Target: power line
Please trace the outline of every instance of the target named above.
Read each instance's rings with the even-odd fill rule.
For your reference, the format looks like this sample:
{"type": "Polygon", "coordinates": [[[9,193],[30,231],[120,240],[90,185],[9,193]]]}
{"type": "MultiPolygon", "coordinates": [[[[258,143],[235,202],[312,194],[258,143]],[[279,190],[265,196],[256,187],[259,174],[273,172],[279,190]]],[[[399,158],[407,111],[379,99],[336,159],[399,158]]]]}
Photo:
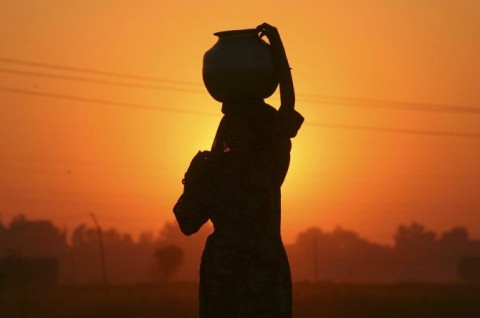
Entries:
{"type": "Polygon", "coordinates": [[[182,109],[153,106],[133,103],[113,101],[94,98],[76,96],[50,93],[5,87],[0,86],[0,91],[2,91],[17,94],[51,98],[67,100],[70,100],[78,102],[84,102],[105,105],[119,107],[153,111],[168,112],[180,113],[189,114],[209,116],[218,116],[218,114],[207,112],[198,111],[182,109]]]}
{"type": "MultiPolygon", "coordinates": [[[[314,104],[319,103],[329,105],[336,105],[349,107],[364,108],[393,109],[397,110],[448,113],[480,114],[480,107],[446,104],[410,102],[384,100],[363,98],[334,96],[298,92],[298,100],[314,104]]],[[[31,66],[99,75],[101,75],[138,80],[166,83],[173,85],[185,85],[197,87],[203,86],[198,82],[167,79],[149,76],[130,74],[126,73],[112,72],[87,68],[74,67],[45,63],[36,62],[0,57],[0,62],[26,66],[31,66]]],[[[36,76],[68,80],[72,80],[113,85],[153,89],[182,91],[193,93],[205,93],[204,89],[198,89],[182,87],[161,86],[126,82],[120,82],[108,80],[102,80],[44,73],[32,72],[7,69],[0,69],[0,72],[22,75],[36,76]]]]}
{"type": "MultiPolygon", "coordinates": [[[[123,162],[115,161],[117,162],[107,161],[96,161],[72,159],[59,159],[54,157],[44,158],[20,157],[7,157],[2,155],[0,158],[0,163],[5,162],[9,162],[22,163],[26,162],[30,164],[34,163],[37,164],[53,164],[63,166],[67,165],[72,166],[89,167],[97,165],[103,166],[107,166],[125,167],[140,166],[145,167],[147,163],[143,162],[123,162]]],[[[156,164],[149,164],[147,169],[156,168],[164,168],[169,167],[164,165],[160,165],[156,164]]]]}
{"type": "MultiPolygon", "coordinates": [[[[56,94],[4,87],[0,87],[0,91],[3,91],[16,94],[27,95],[75,101],[78,102],[86,102],[111,106],[153,111],[172,112],[196,115],[213,116],[219,116],[219,114],[190,110],[184,110],[176,108],[169,108],[138,104],[105,100],[100,99],[74,96],[70,95],[56,94]]],[[[469,133],[446,131],[431,131],[425,130],[407,129],[380,127],[353,125],[335,124],[312,122],[307,122],[304,124],[318,127],[338,129],[342,129],[366,131],[390,133],[397,133],[419,135],[449,137],[472,138],[480,138],[480,133],[469,133]]]]}
{"type": "MultiPolygon", "coordinates": [[[[428,103],[406,102],[393,101],[370,99],[356,98],[329,96],[317,95],[314,97],[300,98],[300,100],[309,103],[318,103],[330,105],[336,105],[360,108],[366,108],[389,109],[413,111],[444,113],[480,114],[480,108],[478,107],[456,105],[438,104],[428,103]]],[[[311,96],[315,96],[314,94],[308,94],[311,96]]]]}
{"type": "MultiPolygon", "coordinates": [[[[128,87],[151,89],[162,90],[171,90],[187,92],[200,93],[205,93],[205,90],[183,87],[163,86],[155,85],[143,84],[128,82],[123,82],[108,80],[89,78],[73,76],[61,75],[45,73],[34,72],[0,68],[0,72],[10,74],[26,76],[31,76],[47,78],[64,80],[77,81],[89,83],[101,84],[114,85],[128,87]]],[[[166,84],[167,83],[178,85],[177,81],[171,80],[165,80],[166,84]]]]}
{"type": "Polygon", "coordinates": [[[30,66],[54,69],[65,71],[69,71],[92,74],[114,77],[126,78],[145,81],[160,82],[173,82],[178,84],[196,86],[200,85],[196,82],[166,79],[150,76],[130,74],[130,73],[113,72],[101,70],[87,68],[75,67],[53,64],[28,61],[23,60],[0,57],[0,62],[6,63],[26,66],[30,66]]]}
{"type": "Polygon", "coordinates": [[[363,126],[355,125],[335,124],[321,123],[313,122],[309,122],[310,125],[319,127],[337,129],[357,130],[366,131],[376,132],[391,133],[396,133],[416,135],[436,136],[447,137],[475,138],[480,138],[480,133],[469,133],[446,131],[435,131],[425,130],[411,129],[393,128],[383,127],[363,126]]]}
{"type": "MultiPolygon", "coordinates": [[[[327,96],[311,94],[306,94],[307,98],[300,97],[298,100],[310,103],[319,103],[329,105],[336,105],[360,108],[370,108],[391,109],[412,111],[451,113],[480,114],[480,108],[454,105],[446,105],[423,103],[401,102],[380,100],[327,96]]],[[[41,77],[55,79],[77,81],[89,83],[113,85],[128,87],[149,89],[179,91],[183,92],[205,94],[205,90],[186,87],[165,86],[144,84],[99,79],[71,76],[43,73],[17,70],[0,68],[0,72],[17,75],[41,77]]],[[[175,85],[176,81],[170,80],[171,84],[175,85]]]]}

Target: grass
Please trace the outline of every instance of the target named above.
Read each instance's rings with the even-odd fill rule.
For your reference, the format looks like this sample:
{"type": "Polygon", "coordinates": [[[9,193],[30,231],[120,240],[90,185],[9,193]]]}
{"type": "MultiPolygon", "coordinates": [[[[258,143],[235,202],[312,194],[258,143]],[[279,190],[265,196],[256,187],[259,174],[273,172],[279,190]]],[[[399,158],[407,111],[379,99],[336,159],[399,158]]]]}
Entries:
{"type": "MultiPolygon", "coordinates": [[[[19,287],[3,288],[0,294],[0,317],[5,318],[53,318],[62,317],[103,318],[107,317],[124,318],[189,318],[198,316],[198,302],[197,283],[175,283],[167,285],[151,285],[143,284],[111,287],[108,297],[101,286],[64,286],[48,289],[36,287],[24,288],[19,287]]],[[[385,318],[410,317],[480,317],[480,285],[402,284],[380,285],[357,284],[298,283],[294,285],[294,318],[317,318],[380,317],[385,318]]]]}

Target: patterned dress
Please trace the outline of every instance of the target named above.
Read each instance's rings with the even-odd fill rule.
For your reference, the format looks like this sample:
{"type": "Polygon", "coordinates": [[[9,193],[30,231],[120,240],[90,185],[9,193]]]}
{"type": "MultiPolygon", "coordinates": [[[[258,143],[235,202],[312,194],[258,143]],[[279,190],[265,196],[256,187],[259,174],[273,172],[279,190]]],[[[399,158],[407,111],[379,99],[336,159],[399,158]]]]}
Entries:
{"type": "Polygon", "coordinates": [[[183,232],[188,235],[193,234],[210,218],[214,226],[214,232],[208,237],[202,257],[200,272],[200,318],[259,317],[291,317],[292,308],[291,279],[288,261],[280,234],[281,204],[281,187],[289,167],[291,144],[290,138],[295,136],[303,121],[303,117],[295,111],[283,113],[262,102],[247,105],[235,106],[224,105],[224,116],[219,126],[215,142],[211,152],[201,152],[193,159],[185,177],[185,189],[174,209],[177,220],[183,232]],[[229,143],[229,134],[236,136],[246,135],[247,131],[253,136],[254,145],[248,152],[236,153],[229,143]]]}

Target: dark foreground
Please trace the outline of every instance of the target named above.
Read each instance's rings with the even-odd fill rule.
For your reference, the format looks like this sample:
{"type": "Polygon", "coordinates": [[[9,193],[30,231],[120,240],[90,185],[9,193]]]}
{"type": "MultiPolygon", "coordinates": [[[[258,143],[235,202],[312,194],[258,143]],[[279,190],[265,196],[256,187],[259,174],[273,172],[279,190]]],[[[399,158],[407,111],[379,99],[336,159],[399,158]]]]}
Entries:
{"type": "MultiPolygon", "coordinates": [[[[104,288],[91,286],[85,287],[63,287],[46,289],[27,287],[2,288],[0,296],[0,317],[5,318],[46,318],[67,317],[98,318],[110,317],[121,318],[182,318],[197,317],[198,304],[197,297],[197,285],[192,283],[175,283],[170,285],[156,286],[149,285],[119,286],[111,287],[107,296],[104,288]]],[[[294,284],[294,318],[313,317],[353,317],[357,318],[362,317],[480,317],[480,285],[397,284],[393,285],[305,284],[294,284]]]]}

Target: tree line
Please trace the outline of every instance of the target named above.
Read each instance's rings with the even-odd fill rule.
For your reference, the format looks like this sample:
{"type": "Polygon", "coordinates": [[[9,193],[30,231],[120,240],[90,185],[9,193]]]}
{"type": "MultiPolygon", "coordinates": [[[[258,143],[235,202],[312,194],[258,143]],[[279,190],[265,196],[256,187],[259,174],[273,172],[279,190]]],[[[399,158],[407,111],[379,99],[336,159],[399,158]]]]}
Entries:
{"type": "MultiPolygon", "coordinates": [[[[198,281],[198,270],[205,239],[214,230],[209,226],[204,226],[195,236],[185,237],[179,230],[176,224],[167,222],[157,233],[142,233],[136,240],[129,233],[119,233],[114,227],[99,232],[97,227],[80,224],[69,233],[57,227],[50,220],[31,220],[20,214],[7,225],[0,223],[0,259],[31,257],[51,257],[57,259],[59,265],[58,274],[60,284],[100,284],[102,280],[102,266],[105,266],[107,279],[112,284],[153,283],[165,283],[172,280],[198,281]],[[105,256],[103,262],[98,240],[102,240],[105,256]]],[[[480,281],[480,241],[470,238],[466,227],[455,227],[442,233],[437,233],[420,224],[413,223],[408,225],[400,225],[395,233],[393,246],[374,243],[363,238],[356,232],[339,227],[329,232],[316,228],[310,228],[300,233],[294,243],[286,246],[294,281],[383,283],[396,282],[432,282],[451,283],[480,281]]]]}

